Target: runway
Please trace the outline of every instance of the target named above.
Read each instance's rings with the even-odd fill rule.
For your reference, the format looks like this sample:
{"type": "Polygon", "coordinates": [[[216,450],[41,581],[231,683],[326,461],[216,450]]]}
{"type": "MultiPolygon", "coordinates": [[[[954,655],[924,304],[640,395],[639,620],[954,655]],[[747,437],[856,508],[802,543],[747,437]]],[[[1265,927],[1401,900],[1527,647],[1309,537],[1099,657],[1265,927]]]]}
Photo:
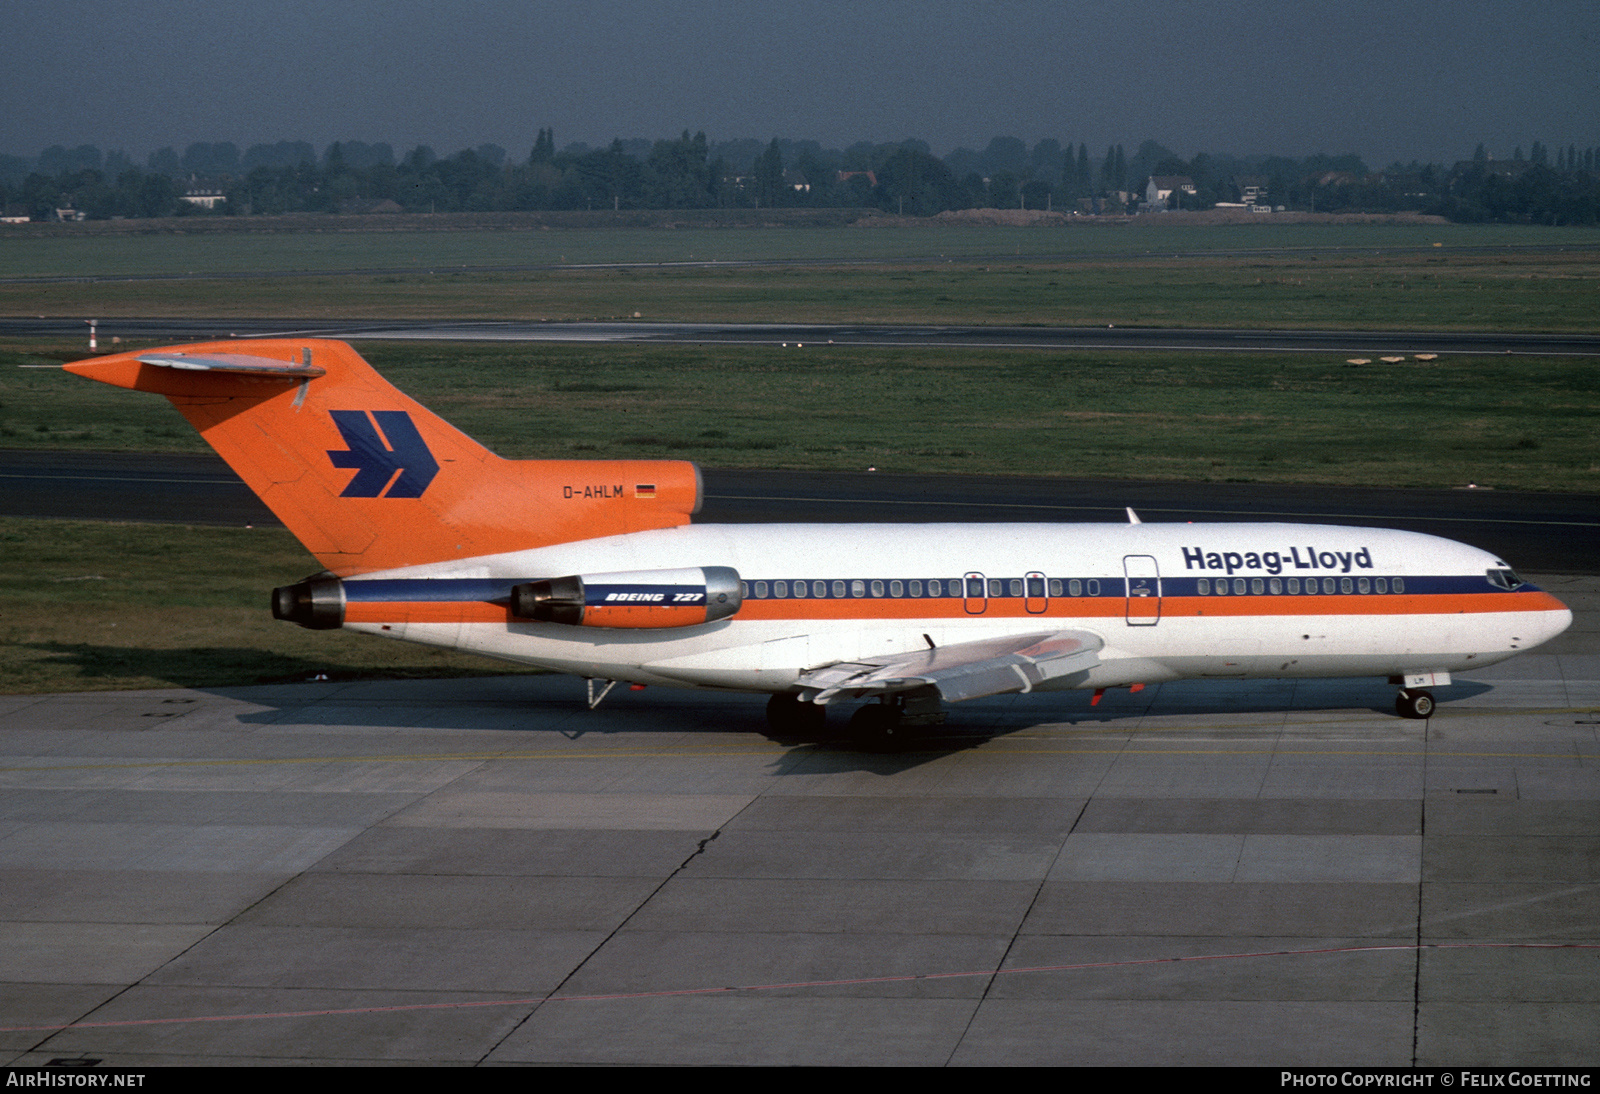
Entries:
{"type": "Polygon", "coordinates": [[[758,697],[647,689],[585,710],[579,681],[548,677],[3,697],[0,711],[0,1049],[12,1067],[84,1059],[131,1067],[183,1064],[1117,1064],[1593,1066],[1600,1018],[1600,856],[1598,578],[1545,579],[1578,612],[1578,625],[1548,648],[1456,680],[1430,722],[1395,719],[1380,681],[1187,682],[1112,694],[1096,709],[1081,694],[1004,697],[960,705],[942,734],[901,755],[858,753],[839,741],[776,740],[765,732],[758,697]]]}
{"type": "MultiPolygon", "coordinates": [[[[154,340],[174,343],[248,337],[319,337],[351,341],[384,340],[654,343],[711,343],[784,346],[825,345],[902,346],[931,349],[1021,348],[1064,351],[1271,352],[1383,355],[1442,354],[1495,354],[1590,357],[1600,355],[1600,335],[1539,333],[1187,329],[1098,327],[600,322],[477,321],[324,319],[284,317],[234,318],[167,317],[101,319],[97,329],[99,339],[154,340]]],[[[0,318],[0,337],[87,337],[85,318],[0,318]]]]}
{"type": "MultiPolygon", "coordinates": [[[[1568,573],[1600,573],[1600,497],[1487,490],[1399,490],[1235,483],[1170,483],[1013,476],[933,475],[704,469],[706,498],[697,523],[1124,522],[1130,506],[1146,521],[1177,522],[1282,521],[1400,528],[1467,542],[1498,553],[1516,568],[1568,573]]],[[[268,510],[216,456],[0,449],[0,516],[231,525],[277,523],[268,510]]]]}

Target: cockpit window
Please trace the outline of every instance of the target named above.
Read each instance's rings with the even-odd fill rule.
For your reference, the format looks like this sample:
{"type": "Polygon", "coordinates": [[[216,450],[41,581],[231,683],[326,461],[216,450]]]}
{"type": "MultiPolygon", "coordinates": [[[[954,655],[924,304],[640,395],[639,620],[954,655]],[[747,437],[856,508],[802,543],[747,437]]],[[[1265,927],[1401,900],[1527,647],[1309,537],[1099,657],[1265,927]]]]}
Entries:
{"type": "Polygon", "coordinates": [[[1511,592],[1525,583],[1509,568],[1491,568],[1486,571],[1486,576],[1489,583],[1494,586],[1511,592]]]}

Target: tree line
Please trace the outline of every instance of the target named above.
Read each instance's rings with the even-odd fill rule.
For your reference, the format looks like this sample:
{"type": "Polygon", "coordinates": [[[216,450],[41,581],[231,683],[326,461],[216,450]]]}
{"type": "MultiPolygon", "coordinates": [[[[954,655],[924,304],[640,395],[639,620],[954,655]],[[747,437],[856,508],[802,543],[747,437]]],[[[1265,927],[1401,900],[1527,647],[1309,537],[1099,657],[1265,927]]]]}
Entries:
{"type": "Polygon", "coordinates": [[[1305,157],[1198,155],[1186,160],[1154,141],[1144,141],[1131,155],[1115,144],[1096,155],[1083,143],[996,137],[982,150],[959,148],[940,158],[919,140],[828,149],[813,141],[708,141],[703,132],[661,140],[616,140],[602,149],[576,142],[557,149],[553,131],[541,128],[526,159],[488,143],[443,157],[421,145],[398,157],[388,144],[343,140],[320,153],[303,140],[254,145],[242,152],[228,141],[159,149],[140,166],[120,151],[52,146],[34,160],[0,155],[0,206],[37,220],[55,219],[64,208],[88,218],[360,212],[453,212],[811,207],[873,208],[917,217],[968,208],[1041,209],[1086,213],[1130,211],[1143,203],[1149,177],[1184,177],[1191,184],[1170,198],[1176,208],[1206,208],[1250,199],[1273,207],[1331,212],[1429,212],[1456,220],[1561,223],[1600,223],[1600,180],[1594,148],[1516,148],[1510,159],[1494,160],[1479,146],[1471,160],[1452,165],[1397,162],[1374,172],[1355,155],[1305,157]],[[223,198],[208,209],[192,199],[202,190],[223,198]]]}

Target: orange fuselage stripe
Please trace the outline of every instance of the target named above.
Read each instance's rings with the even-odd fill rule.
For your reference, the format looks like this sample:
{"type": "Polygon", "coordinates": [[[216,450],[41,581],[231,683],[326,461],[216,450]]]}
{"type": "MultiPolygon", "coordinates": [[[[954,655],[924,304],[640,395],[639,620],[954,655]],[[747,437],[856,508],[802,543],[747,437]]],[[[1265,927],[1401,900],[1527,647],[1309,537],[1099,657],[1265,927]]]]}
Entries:
{"type": "MultiPolygon", "coordinates": [[[[1305,616],[1404,616],[1565,610],[1558,600],[1543,592],[1516,593],[1494,592],[1477,594],[1164,597],[1160,601],[1161,617],[1257,617],[1266,619],[1305,616]]],[[[989,600],[984,611],[969,611],[963,598],[746,600],[733,618],[753,621],[804,620],[880,620],[997,618],[1070,620],[1120,618],[1127,613],[1129,601],[1124,597],[1055,598],[1044,612],[1028,612],[1021,597],[989,600]]],[[[354,602],[347,605],[345,619],[352,623],[517,623],[506,607],[483,602],[389,602],[354,602]]],[[[633,608],[595,612],[594,626],[618,625],[632,629],[692,625],[705,609],[633,608]]],[[[1155,606],[1154,598],[1132,598],[1141,616],[1155,606]]]]}

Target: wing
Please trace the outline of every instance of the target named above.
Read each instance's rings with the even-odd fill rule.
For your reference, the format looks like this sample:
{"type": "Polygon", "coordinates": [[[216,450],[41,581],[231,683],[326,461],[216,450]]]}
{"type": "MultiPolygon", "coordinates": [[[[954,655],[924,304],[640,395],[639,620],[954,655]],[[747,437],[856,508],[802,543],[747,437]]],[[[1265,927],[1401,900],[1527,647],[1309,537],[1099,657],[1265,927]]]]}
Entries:
{"type": "Polygon", "coordinates": [[[1013,692],[1025,693],[1047,680],[1085,671],[1099,664],[1098,651],[1105,645],[1099,636],[1082,630],[1027,634],[956,644],[908,653],[837,663],[803,673],[798,679],[802,699],[824,705],[841,698],[886,694],[933,686],[944,701],[951,702],[1013,692]]]}

